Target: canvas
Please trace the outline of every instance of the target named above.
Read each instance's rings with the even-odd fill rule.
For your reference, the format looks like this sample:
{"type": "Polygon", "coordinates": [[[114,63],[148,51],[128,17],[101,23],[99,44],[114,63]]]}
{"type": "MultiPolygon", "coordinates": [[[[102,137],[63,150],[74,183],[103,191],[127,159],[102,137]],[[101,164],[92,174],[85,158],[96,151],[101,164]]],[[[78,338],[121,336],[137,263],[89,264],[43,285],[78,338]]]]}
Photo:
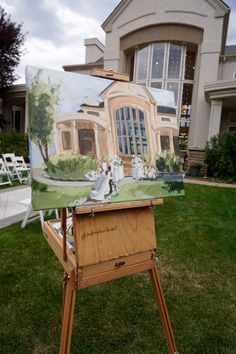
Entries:
{"type": "Polygon", "coordinates": [[[178,153],[178,129],[174,96],[172,92],[139,85],[129,82],[122,82],[78,74],[42,69],[34,67],[27,67],[26,72],[27,96],[28,108],[30,157],[32,188],[32,205],[35,210],[91,205],[105,203],[112,203],[143,200],[149,200],[171,196],[179,196],[184,195],[182,167],[182,163],[178,153]]]}

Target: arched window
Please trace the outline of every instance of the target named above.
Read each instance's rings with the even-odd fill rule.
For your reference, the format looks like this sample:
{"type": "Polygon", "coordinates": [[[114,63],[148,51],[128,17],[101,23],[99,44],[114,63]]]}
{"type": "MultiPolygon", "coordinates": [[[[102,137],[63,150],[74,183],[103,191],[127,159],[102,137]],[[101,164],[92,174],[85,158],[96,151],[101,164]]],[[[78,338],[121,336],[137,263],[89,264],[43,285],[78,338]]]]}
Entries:
{"type": "Polygon", "coordinates": [[[175,101],[178,116],[189,120],[191,113],[191,106],[195,67],[197,48],[193,46],[180,43],[164,42],[155,42],[136,49],[135,58],[135,70],[134,81],[142,85],[146,85],[161,89],[165,89],[174,92],[175,101]]]}
{"type": "Polygon", "coordinates": [[[115,113],[116,119],[116,129],[119,149],[121,153],[129,155],[133,155],[133,154],[137,155],[144,154],[148,152],[147,138],[146,132],[144,112],[139,109],[131,107],[122,107],[117,109],[115,113]]]}

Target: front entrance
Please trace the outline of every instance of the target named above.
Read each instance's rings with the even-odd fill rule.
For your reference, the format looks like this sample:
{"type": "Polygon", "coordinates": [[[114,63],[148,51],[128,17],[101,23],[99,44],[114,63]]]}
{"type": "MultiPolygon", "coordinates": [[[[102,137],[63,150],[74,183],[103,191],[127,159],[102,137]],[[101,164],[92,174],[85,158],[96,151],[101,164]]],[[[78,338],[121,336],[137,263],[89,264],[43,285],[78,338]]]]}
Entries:
{"type": "Polygon", "coordinates": [[[94,156],[96,155],[95,138],[93,129],[83,129],[78,131],[79,139],[79,150],[81,155],[90,155],[94,156]]]}

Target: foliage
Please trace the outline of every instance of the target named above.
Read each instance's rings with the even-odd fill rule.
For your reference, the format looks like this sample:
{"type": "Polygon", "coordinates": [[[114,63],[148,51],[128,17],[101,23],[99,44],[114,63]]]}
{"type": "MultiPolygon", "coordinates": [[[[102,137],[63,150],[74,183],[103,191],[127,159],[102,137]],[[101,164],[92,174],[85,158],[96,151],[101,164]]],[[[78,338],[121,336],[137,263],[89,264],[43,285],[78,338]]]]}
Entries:
{"type": "Polygon", "coordinates": [[[179,139],[179,146],[180,150],[187,150],[188,146],[188,141],[184,139],[179,139]]]}
{"type": "MultiPolygon", "coordinates": [[[[236,286],[235,278],[236,266],[236,244],[235,240],[236,218],[236,190],[186,184],[186,197],[166,199],[165,204],[154,209],[157,228],[157,265],[179,354],[234,354],[236,345],[236,304],[235,300],[236,286]]],[[[1,251],[0,264],[0,282],[1,286],[0,297],[1,306],[0,317],[0,352],[5,354],[40,353],[59,353],[61,324],[62,284],[63,268],[43,237],[40,222],[35,221],[22,230],[19,223],[0,230],[0,247],[1,251]]],[[[78,290],[76,300],[73,328],[71,353],[105,353],[119,354],[134,353],[168,353],[167,347],[159,313],[148,272],[144,272],[99,285],[78,290]]]]}
{"type": "Polygon", "coordinates": [[[22,32],[22,24],[17,24],[11,20],[11,16],[6,13],[4,9],[0,5],[0,89],[11,85],[17,78],[14,73],[14,70],[20,61],[20,57],[22,53],[21,48],[24,42],[24,35],[22,32]]]}
{"type": "Polygon", "coordinates": [[[191,164],[191,168],[200,170],[202,167],[203,166],[202,163],[198,162],[195,162],[191,164]]]}
{"type": "Polygon", "coordinates": [[[164,173],[177,173],[181,172],[182,168],[181,167],[181,159],[169,150],[165,150],[161,155],[157,155],[155,159],[156,167],[159,172],[164,173]]]}
{"type": "Polygon", "coordinates": [[[207,143],[205,151],[205,161],[207,165],[208,173],[211,176],[217,177],[229,180],[236,181],[236,131],[229,131],[218,135],[211,138],[210,142],[207,143]]]}
{"type": "Polygon", "coordinates": [[[47,84],[40,80],[41,71],[39,70],[37,74],[34,78],[31,87],[28,91],[29,113],[29,131],[30,137],[34,143],[38,145],[40,152],[45,163],[49,160],[48,148],[53,130],[54,115],[58,104],[58,91],[59,87],[54,85],[54,86],[49,83],[47,84]]]}
{"type": "Polygon", "coordinates": [[[29,160],[28,139],[28,138],[27,134],[17,132],[16,130],[13,130],[11,134],[5,134],[1,133],[0,136],[0,155],[4,153],[13,153],[17,156],[23,156],[26,162],[30,161],[29,160]]]}
{"type": "Polygon", "coordinates": [[[90,171],[95,171],[99,168],[95,160],[89,156],[76,155],[76,156],[64,159],[50,160],[46,163],[46,167],[45,170],[48,176],[54,179],[67,180],[86,180],[86,174],[90,171]]]}

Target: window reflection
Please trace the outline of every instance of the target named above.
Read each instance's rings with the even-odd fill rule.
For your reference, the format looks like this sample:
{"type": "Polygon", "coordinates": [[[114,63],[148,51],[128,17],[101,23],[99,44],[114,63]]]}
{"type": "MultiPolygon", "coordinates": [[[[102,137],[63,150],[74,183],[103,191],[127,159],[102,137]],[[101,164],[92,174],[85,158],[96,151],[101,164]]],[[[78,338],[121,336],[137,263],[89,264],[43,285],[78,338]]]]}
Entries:
{"type": "Polygon", "coordinates": [[[139,50],[138,59],[138,63],[139,63],[138,67],[138,71],[137,76],[138,80],[145,80],[147,78],[147,74],[148,58],[148,46],[147,46],[139,50]]]}
{"type": "Polygon", "coordinates": [[[158,42],[150,44],[142,49],[138,49],[136,53],[136,74],[135,81],[142,85],[148,85],[155,88],[169,90],[175,93],[174,94],[176,107],[176,112],[181,119],[183,114],[190,119],[193,84],[197,53],[197,48],[192,45],[187,45],[168,42],[158,42]],[[182,97],[179,95],[183,87],[183,92],[182,97]]]}
{"type": "Polygon", "coordinates": [[[186,56],[185,61],[186,59],[185,68],[185,79],[192,80],[194,79],[195,62],[196,56],[196,52],[188,48],[187,48],[186,52],[186,56]]]}
{"type": "Polygon", "coordinates": [[[170,44],[169,54],[168,71],[168,78],[176,78],[176,79],[180,77],[180,70],[181,60],[182,46],[174,44],[170,44]]]}
{"type": "Polygon", "coordinates": [[[162,78],[163,74],[164,57],[165,45],[164,43],[155,43],[153,46],[152,66],[152,78],[162,78]]]}

